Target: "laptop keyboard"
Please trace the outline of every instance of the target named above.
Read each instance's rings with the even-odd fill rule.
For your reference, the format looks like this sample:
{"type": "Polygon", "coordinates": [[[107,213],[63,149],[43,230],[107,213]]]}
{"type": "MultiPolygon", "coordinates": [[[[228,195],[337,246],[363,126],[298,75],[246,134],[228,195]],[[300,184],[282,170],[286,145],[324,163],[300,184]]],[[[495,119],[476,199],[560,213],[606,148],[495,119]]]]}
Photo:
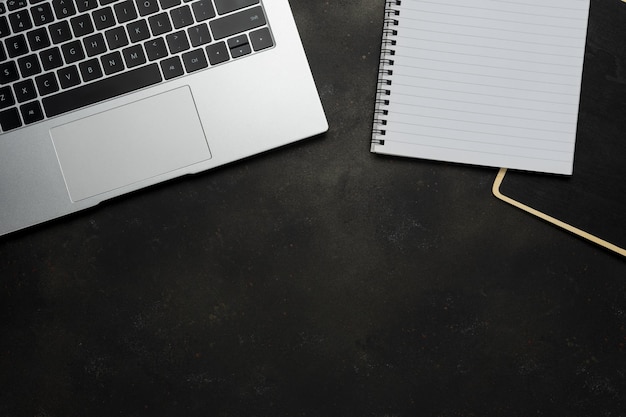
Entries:
{"type": "Polygon", "coordinates": [[[10,0],[0,3],[0,131],[5,132],[143,88],[238,59],[272,47],[274,43],[260,0],[10,0]]]}

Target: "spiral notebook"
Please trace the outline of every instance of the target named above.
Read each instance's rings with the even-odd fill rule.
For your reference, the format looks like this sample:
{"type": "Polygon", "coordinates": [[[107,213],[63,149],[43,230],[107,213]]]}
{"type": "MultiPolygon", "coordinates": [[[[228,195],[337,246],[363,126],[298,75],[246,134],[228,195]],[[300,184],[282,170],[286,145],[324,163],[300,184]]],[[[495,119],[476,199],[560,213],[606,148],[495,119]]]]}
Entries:
{"type": "Polygon", "coordinates": [[[474,0],[470,2],[463,0],[393,0],[386,3],[377,97],[372,137],[371,151],[377,153],[568,175],[572,174],[583,63],[590,0],[474,0]]]}

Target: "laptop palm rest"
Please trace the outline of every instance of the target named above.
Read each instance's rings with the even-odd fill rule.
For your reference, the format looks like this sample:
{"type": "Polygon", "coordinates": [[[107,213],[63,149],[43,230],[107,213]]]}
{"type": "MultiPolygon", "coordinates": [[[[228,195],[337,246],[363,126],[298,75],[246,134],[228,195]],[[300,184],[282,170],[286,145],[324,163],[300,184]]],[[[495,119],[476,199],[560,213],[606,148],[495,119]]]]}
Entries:
{"type": "Polygon", "coordinates": [[[125,105],[50,129],[51,136],[71,200],[76,202],[146,180],[210,159],[211,155],[189,86],[176,89],[125,105]]]}

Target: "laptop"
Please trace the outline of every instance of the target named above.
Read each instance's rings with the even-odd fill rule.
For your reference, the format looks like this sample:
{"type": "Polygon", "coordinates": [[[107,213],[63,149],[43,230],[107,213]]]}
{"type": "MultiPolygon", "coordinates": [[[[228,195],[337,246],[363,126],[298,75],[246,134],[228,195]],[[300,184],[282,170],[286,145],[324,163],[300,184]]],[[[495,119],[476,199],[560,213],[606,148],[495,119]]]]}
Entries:
{"type": "Polygon", "coordinates": [[[102,201],[183,175],[197,173],[324,132],[329,129],[287,0],[12,0],[0,2],[0,236],[96,205],[102,201]]]}

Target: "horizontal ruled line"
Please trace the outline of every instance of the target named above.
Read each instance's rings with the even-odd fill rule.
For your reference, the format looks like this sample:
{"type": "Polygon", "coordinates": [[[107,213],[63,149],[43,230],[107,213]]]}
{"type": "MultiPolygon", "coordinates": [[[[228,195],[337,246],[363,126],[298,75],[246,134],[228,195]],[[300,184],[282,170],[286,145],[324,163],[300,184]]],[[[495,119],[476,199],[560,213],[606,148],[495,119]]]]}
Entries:
{"type": "MultiPolygon", "coordinates": [[[[551,57],[574,58],[581,58],[577,55],[553,54],[545,52],[532,51],[521,49],[500,48],[493,46],[480,45],[473,43],[451,42],[413,37],[403,36],[398,35],[396,38],[413,40],[417,41],[421,41],[433,43],[442,43],[447,45],[468,46],[473,46],[478,48],[491,49],[498,51],[504,51],[523,52],[529,54],[543,55],[551,57]]],[[[402,48],[420,49],[414,46],[412,47],[410,46],[402,45],[402,48]]],[[[448,34],[448,32],[443,32],[429,31],[429,33],[437,33],[448,34]]]]}
{"type": "MultiPolygon", "coordinates": [[[[419,105],[412,104],[400,102],[395,101],[398,104],[403,104],[401,105],[417,108],[423,108],[437,110],[442,110],[452,112],[470,114],[489,116],[512,119],[521,120],[525,120],[539,122],[550,123],[564,125],[572,125],[568,122],[559,122],[551,120],[542,119],[534,118],[529,118],[511,115],[504,115],[492,113],[480,112],[476,112],[465,110],[460,110],[443,107],[439,107],[419,105]]],[[[549,113],[545,111],[541,113],[549,113]]],[[[422,116],[425,117],[430,117],[428,116],[422,116]]]]}
{"type": "MultiPolygon", "coordinates": [[[[442,126],[436,125],[432,125],[393,120],[389,123],[407,125],[419,127],[441,129],[457,132],[487,135],[500,137],[504,137],[542,142],[549,142],[565,144],[569,143],[569,141],[565,141],[553,139],[549,139],[525,136],[497,133],[487,132],[478,130],[464,129],[456,129],[448,127],[443,128],[442,126]]],[[[395,113],[397,114],[412,115],[407,113],[395,113]]],[[[548,133],[556,133],[549,130],[548,133]]],[[[411,134],[415,136],[420,136],[417,134],[411,134]]],[[[410,133],[402,132],[406,135],[410,133]]],[[[449,140],[454,138],[445,138],[449,140]]],[[[531,128],[526,130],[532,130],[531,128]]],[[[561,132],[555,132],[558,133],[563,133],[561,132]]]]}
{"type": "MultiPolygon", "coordinates": [[[[542,93],[546,94],[544,90],[523,89],[512,87],[496,86],[492,84],[486,84],[471,82],[473,83],[451,80],[447,80],[440,78],[426,77],[422,76],[418,76],[407,74],[401,74],[405,77],[424,79],[424,80],[441,81],[452,83],[470,85],[480,86],[487,87],[492,87],[500,89],[511,90],[533,92],[542,93]]],[[[568,96],[572,97],[574,96],[579,96],[576,94],[558,93],[552,92],[549,94],[564,96],[568,96]]]]}
{"type": "MultiPolygon", "coordinates": [[[[555,15],[551,15],[536,13],[526,13],[517,11],[513,11],[505,9],[501,9],[480,7],[473,6],[464,4],[465,5],[455,5],[455,7],[477,10],[486,11],[491,11],[507,13],[537,17],[546,17],[558,19],[563,19],[580,21],[580,18],[572,17],[566,17],[555,15]]],[[[439,2],[435,2],[423,0],[420,0],[419,4],[434,4],[439,6],[441,4],[439,2]]],[[[559,12],[562,8],[541,5],[537,7],[542,7],[552,9],[559,12]]],[[[407,10],[411,10],[421,12],[423,12],[423,9],[414,8],[408,7],[407,10]]],[[[508,2],[502,1],[501,3],[516,4],[520,4],[517,2],[508,2]]]]}
{"type": "MultiPolygon", "coordinates": [[[[399,114],[411,116],[415,116],[427,118],[429,119],[440,120],[468,123],[481,125],[499,127],[503,127],[519,129],[534,131],[542,132],[555,133],[566,133],[571,134],[576,132],[566,132],[561,130],[541,129],[537,128],[521,127],[517,127],[509,125],[494,123],[488,123],[473,121],[467,121],[456,119],[443,117],[427,116],[422,116],[412,113],[398,112],[394,112],[394,114],[399,114]]],[[[406,124],[411,124],[406,122],[402,122],[406,124]]]]}
{"type": "MultiPolygon", "coordinates": [[[[523,159],[542,161],[561,162],[569,162],[569,159],[544,158],[540,157],[533,156],[513,155],[509,153],[486,151],[482,148],[478,151],[474,149],[467,148],[460,148],[448,146],[433,145],[431,144],[426,145],[419,143],[385,139],[385,142],[390,142],[403,143],[408,145],[421,146],[425,148],[431,148],[446,149],[456,151],[467,152],[474,153],[482,155],[486,154],[489,155],[512,157],[523,159]]],[[[403,133],[402,131],[397,133],[403,133]]],[[[462,141],[465,142],[470,142],[468,141],[462,141]]]]}
{"type": "MultiPolygon", "coordinates": [[[[539,111],[543,113],[555,114],[568,115],[572,113],[568,112],[563,112],[542,110],[538,110],[535,108],[526,107],[510,106],[505,106],[501,104],[496,104],[484,103],[476,101],[470,101],[450,99],[438,97],[434,97],[421,95],[420,97],[430,99],[465,104],[487,106],[491,107],[504,108],[518,110],[522,110],[539,111]]],[[[399,92],[394,92],[394,96],[399,96],[414,97],[411,95],[399,92]]],[[[526,100],[532,102],[537,102],[534,100],[526,100]]],[[[465,93],[469,95],[474,95],[471,93],[465,93]]],[[[413,87],[409,85],[405,85],[408,87],[413,87]]],[[[398,103],[397,100],[393,102],[398,103]]],[[[541,120],[539,119],[532,119],[535,120],[541,120]]],[[[403,103],[401,103],[407,105],[409,104],[403,103]]]]}
{"type": "MultiPolygon", "coordinates": [[[[423,89],[456,93],[461,93],[471,95],[488,97],[501,98],[522,100],[531,102],[535,103],[558,104],[562,106],[567,106],[565,105],[573,106],[573,104],[569,103],[560,102],[544,100],[530,99],[524,99],[516,97],[490,94],[479,93],[473,92],[463,92],[458,90],[454,90],[414,85],[398,83],[399,82],[393,82],[393,85],[397,86],[401,86],[412,87],[423,89]]],[[[400,94],[400,93],[394,90],[394,94],[400,94]]]]}
{"type": "MultiPolygon", "coordinates": [[[[521,52],[529,54],[542,55],[548,57],[579,58],[579,56],[573,55],[556,54],[541,52],[515,49],[517,50],[512,50],[509,48],[500,48],[491,46],[479,45],[468,43],[448,42],[439,40],[435,40],[413,37],[408,39],[432,43],[449,45],[454,46],[474,47],[499,51],[516,52],[521,52]]],[[[476,55],[457,52],[451,52],[439,50],[428,49],[421,46],[411,46],[403,45],[403,48],[416,50],[420,50],[432,52],[454,54],[454,55],[473,56],[481,58],[504,59],[502,58],[485,55],[476,55]]],[[[505,58],[509,61],[533,63],[548,65],[553,65],[557,66],[570,67],[570,65],[555,63],[551,63],[547,64],[543,62],[505,58]]],[[[399,35],[398,38],[402,38],[399,35]]]]}
{"type": "MultiPolygon", "coordinates": [[[[534,71],[516,69],[512,68],[504,67],[489,65],[476,64],[457,61],[451,61],[438,59],[426,58],[420,58],[421,61],[439,62],[449,64],[467,65],[467,66],[488,68],[497,69],[501,69],[509,71],[518,71],[527,73],[531,73],[547,75],[555,75],[565,77],[577,78],[577,76],[570,75],[566,75],[559,73],[552,72],[534,71]]],[[[572,85],[570,84],[558,84],[561,85],[572,85]]],[[[413,58],[415,57],[407,56],[404,57],[413,58]]],[[[524,80],[522,79],[514,79],[517,80],[524,80]]],[[[498,78],[504,78],[503,76],[498,78]]],[[[414,67],[417,68],[422,68],[420,67],[414,67]]],[[[555,83],[549,83],[552,84],[557,84],[555,83]]],[[[397,56],[402,56],[401,54],[397,56]]]]}
{"type": "MultiPolygon", "coordinates": [[[[503,38],[499,38],[488,36],[483,36],[473,35],[462,33],[454,33],[447,31],[439,31],[431,30],[425,31],[419,28],[411,28],[407,27],[402,30],[408,30],[448,35],[455,35],[467,38],[483,39],[517,43],[527,45],[536,45],[552,47],[559,48],[567,48],[576,50],[580,49],[576,46],[562,45],[556,44],[552,44],[544,42],[536,42],[517,40],[503,38]]],[[[401,37],[399,34],[398,38],[419,39],[410,36],[402,35],[401,37]]],[[[541,36],[550,37],[547,35],[539,35],[541,36]]]]}
{"type": "MultiPolygon", "coordinates": [[[[517,24],[530,25],[538,27],[547,27],[563,29],[575,29],[575,27],[570,26],[552,25],[536,23],[532,23],[525,21],[520,21],[504,19],[499,19],[476,16],[471,16],[451,13],[443,12],[437,12],[425,10],[417,9],[410,9],[417,12],[433,14],[450,17],[460,17],[467,18],[478,19],[486,21],[493,21],[505,23],[513,23],[517,24]]],[[[557,18],[552,16],[538,15],[542,17],[557,18]]],[[[403,16],[404,19],[409,20],[413,20],[415,19],[407,18],[403,16]]],[[[580,22],[582,19],[571,19],[580,22]]],[[[506,12],[512,14],[518,14],[511,12],[506,12]]],[[[455,7],[464,7],[458,5],[455,7]]]]}

